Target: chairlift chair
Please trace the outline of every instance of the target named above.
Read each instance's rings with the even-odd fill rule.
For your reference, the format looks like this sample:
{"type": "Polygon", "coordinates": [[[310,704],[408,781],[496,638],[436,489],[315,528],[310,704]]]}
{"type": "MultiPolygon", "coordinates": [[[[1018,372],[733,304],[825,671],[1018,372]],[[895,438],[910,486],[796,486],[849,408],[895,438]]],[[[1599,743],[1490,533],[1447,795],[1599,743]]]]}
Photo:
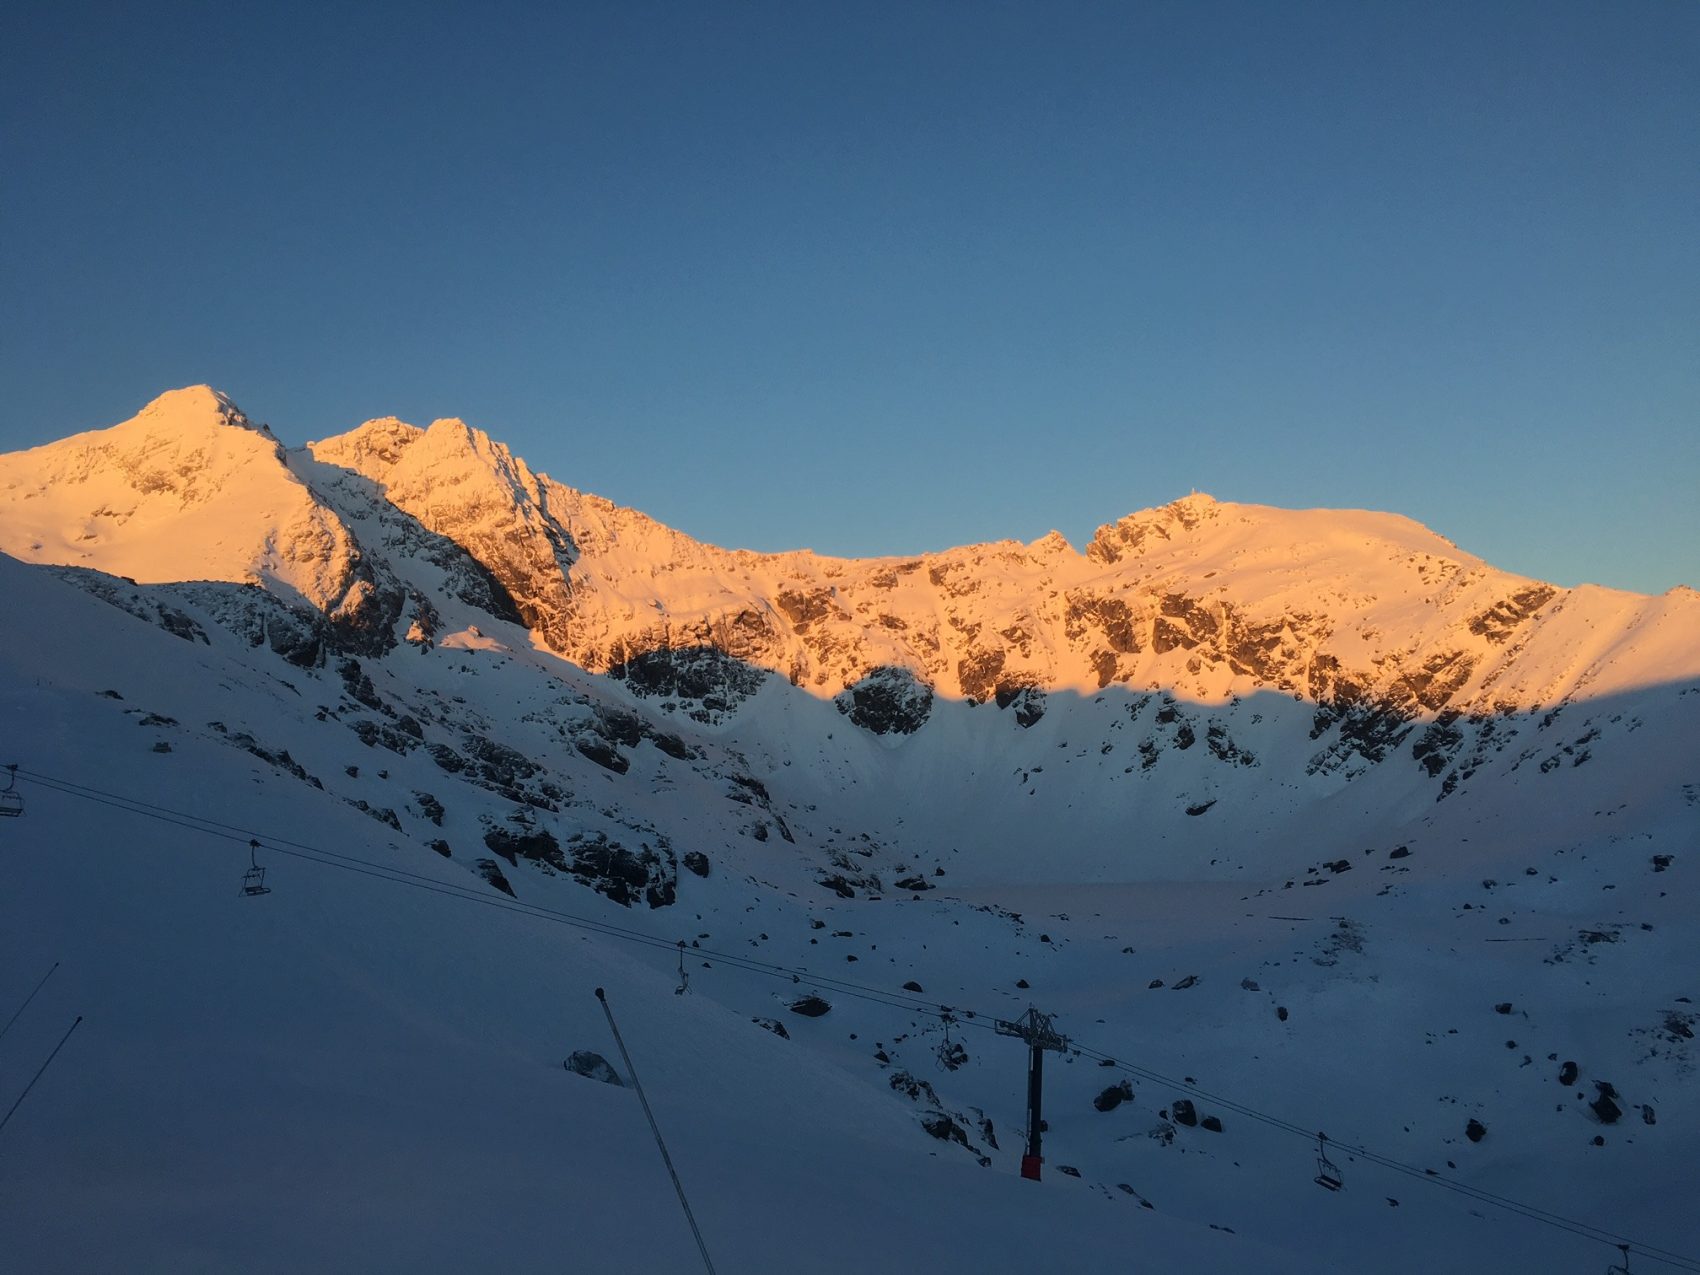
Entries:
{"type": "Polygon", "coordinates": [[[1632,1275],[1629,1263],[1629,1245],[1621,1243],[1618,1247],[1623,1256],[1621,1264],[1613,1263],[1607,1270],[1607,1275],[1632,1275]]]}
{"type": "Polygon", "coordinates": [[[1316,1158],[1317,1172],[1314,1182],[1330,1191],[1339,1191],[1343,1185],[1343,1176],[1341,1170],[1326,1155],[1327,1134],[1319,1132],[1316,1158]]]}
{"type": "Polygon", "coordinates": [[[0,791],[0,817],[17,817],[22,815],[24,811],[23,795],[16,790],[16,764],[9,764],[6,768],[9,773],[9,781],[7,787],[0,791]]]}
{"type": "Polygon", "coordinates": [[[265,882],[266,868],[257,864],[256,855],[259,844],[255,839],[250,841],[250,868],[244,872],[241,891],[244,896],[257,896],[272,892],[265,882]]]}

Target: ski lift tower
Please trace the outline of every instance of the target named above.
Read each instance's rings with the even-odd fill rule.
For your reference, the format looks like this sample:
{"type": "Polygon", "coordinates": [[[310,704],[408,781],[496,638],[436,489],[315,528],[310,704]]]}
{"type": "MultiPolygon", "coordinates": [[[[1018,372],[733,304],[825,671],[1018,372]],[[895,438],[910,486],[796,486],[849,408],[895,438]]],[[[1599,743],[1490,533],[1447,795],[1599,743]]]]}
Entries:
{"type": "Polygon", "coordinates": [[[1046,1050],[1061,1052],[1068,1048],[1068,1040],[1054,1029],[1052,1017],[1030,1006],[1026,1014],[1014,1022],[999,1020],[996,1024],[997,1033],[1021,1038],[1028,1044],[1030,1052],[1028,1079],[1027,1115],[1028,1125],[1025,1152],[1022,1159],[1021,1174],[1023,1178],[1038,1181],[1041,1176],[1041,1135],[1044,1127],[1041,1115],[1043,1057],[1046,1050]]]}

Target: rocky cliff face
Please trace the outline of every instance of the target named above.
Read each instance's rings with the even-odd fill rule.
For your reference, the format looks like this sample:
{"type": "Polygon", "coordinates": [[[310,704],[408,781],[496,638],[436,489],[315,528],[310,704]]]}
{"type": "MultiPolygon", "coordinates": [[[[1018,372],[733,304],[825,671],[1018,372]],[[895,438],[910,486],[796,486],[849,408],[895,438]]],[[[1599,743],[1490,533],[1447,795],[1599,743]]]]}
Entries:
{"type": "Polygon", "coordinates": [[[532,471],[505,447],[457,419],[420,427],[379,419],[290,456],[223,397],[203,387],[164,395],[130,423],[0,460],[4,548],[19,556],[153,580],[214,579],[257,585],[322,616],[332,645],[371,651],[402,638],[431,641],[445,605],[521,621],[540,643],[591,672],[614,674],[632,693],[711,725],[731,718],[770,673],[837,705],[857,727],[899,739],[922,729],[939,698],[995,707],[1026,728],[1045,715],[1048,695],[1154,694],[1210,706],[1226,740],[1237,703],[1263,693],[1308,705],[1309,773],[1351,776],[1398,753],[1431,777],[1456,780],[1488,724],[1692,670],[1699,615],[1691,590],[1653,599],[1598,589],[1563,590],[1498,571],[1407,518],[1359,511],[1296,511],[1223,503],[1201,493],[1106,524],[1080,554],[1055,532],[1031,544],[1004,541],[914,557],[862,560],[721,550],[532,471]]]}

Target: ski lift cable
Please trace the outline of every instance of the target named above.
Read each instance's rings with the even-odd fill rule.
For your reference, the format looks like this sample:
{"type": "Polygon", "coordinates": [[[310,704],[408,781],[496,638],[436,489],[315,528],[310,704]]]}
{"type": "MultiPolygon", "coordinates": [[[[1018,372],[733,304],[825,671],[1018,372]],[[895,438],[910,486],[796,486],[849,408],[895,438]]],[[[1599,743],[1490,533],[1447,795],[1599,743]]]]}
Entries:
{"type": "MultiPolygon", "coordinates": [[[[1367,1161],[1465,1194],[1481,1202],[1512,1210],[1532,1219],[1563,1226],[1594,1239],[1615,1244],[1625,1238],[1598,1227],[1461,1182],[1430,1170],[1385,1156],[1367,1147],[1345,1143],[1329,1138],[1328,1142],[1340,1150],[1367,1161]]],[[[1291,1122],[1202,1089],[1195,1085],[1130,1064],[1114,1060],[1089,1049],[1081,1049],[1083,1055],[1109,1061],[1115,1066],[1141,1078],[1189,1092],[1216,1105],[1308,1140],[1315,1140],[1315,1134],[1291,1122]]],[[[1635,1247],[1649,1255],[1659,1255],[1678,1264],[1693,1263],[1694,1259],[1636,1242],[1635,1247]]]]}
{"type": "Polygon", "coordinates": [[[62,962],[56,961],[29,994],[7,1022],[4,1027],[0,1027],[0,1039],[3,1039],[8,1032],[62,962]]]}
{"type": "MultiPolygon", "coordinates": [[[[1329,1136],[1328,1145],[1367,1162],[1455,1192],[1485,1204],[1615,1247],[1627,1242],[1637,1254],[1686,1270],[1700,1272],[1700,1260],[1618,1234],[1584,1221],[1486,1190],[1440,1173],[1387,1156],[1365,1146],[1346,1143],[1329,1136]]],[[[1316,1132],[1184,1081],[1125,1062],[1083,1046],[1075,1046],[1081,1055],[1107,1063],[1139,1078],[1188,1092],[1217,1106],[1312,1142],[1317,1140],[1316,1132]]]]}
{"type": "MultiPolygon", "coordinates": [[[[166,807],[18,767],[18,773],[66,795],[242,844],[262,838],[267,848],[277,853],[462,900],[584,930],[660,950],[676,952],[678,943],[609,923],[511,899],[499,899],[415,873],[166,807]]],[[[1488,1191],[1356,1145],[1328,1140],[1346,1154],[1510,1212],[1614,1247],[1626,1242],[1641,1256],[1700,1274],[1700,1260],[1604,1230],[1592,1224],[1488,1191]]],[[[805,967],[765,962],[737,953],[695,947],[700,956],[722,965],[793,982],[807,981],[820,988],[892,1008],[995,1031],[998,1017],[808,971],[805,967]]],[[[1139,1078],[1188,1092],[1230,1111],[1313,1142],[1315,1131],[1186,1082],[1118,1059],[1075,1042],[1070,1043],[1074,1053],[1107,1063],[1139,1078]]]]}
{"type": "MultiPolygon", "coordinates": [[[[418,886],[436,893],[456,895],[490,906],[580,926],[607,936],[623,938],[651,947],[670,948],[674,945],[642,931],[517,900],[496,900],[473,888],[456,886],[394,865],[383,864],[270,834],[264,830],[228,823],[25,769],[23,773],[43,785],[61,793],[245,845],[260,839],[270,851],[418,886]]],[[[818,974],[803,967],[766,962],[738,953],[698,947],[691,949],[703,957],[795,981],[806,981],[835,992],[877,1000],[890,1006],[936,1016],[951,1009],[923,996],[873,987],[835,976],[818,974]]],[[[995,1019],[963,1011],[958,1020],[992,1031],[995,1019]]]]}
{"type": "Polygon", "coordinates": [[[25,1099],[57,1056],[83,1019],[82,1015],[78,1015],[66,1032],[19,1095],[0,1122],[0,1132],[8,1124],[25,1099]]]}
{"type": "MultiPolygon", "coordinates": [[[[472,887],[462,887],[400,868],[269,835],[256,830],[204,819],[194,815],[32,772],[31,777],[43,786],[67,795],[246,846],[263,836],[265,848],[276,853],[436,893],[579,928],[661,950],[676,951],[676,943],[601,920],[510,899],[496,899],[472,887]]],[[[877,1001],[891,1007],[935,1016],[943,1009],[934,1002],[815,973],[801,967],[764,962],[740,953],[698,947],[690,950],[716,962],[794,982],[807,981],[826,990],[877,1001]]]]}
{"type": "Polygon", "coordinates": [[[717,1275],[706,1244],[645,1093],[603,988],[599,987],[595,989],[595,997],[601,1005],[641,1104],[659,1151],[695,1240],[708,1275],[717,1275]]]}

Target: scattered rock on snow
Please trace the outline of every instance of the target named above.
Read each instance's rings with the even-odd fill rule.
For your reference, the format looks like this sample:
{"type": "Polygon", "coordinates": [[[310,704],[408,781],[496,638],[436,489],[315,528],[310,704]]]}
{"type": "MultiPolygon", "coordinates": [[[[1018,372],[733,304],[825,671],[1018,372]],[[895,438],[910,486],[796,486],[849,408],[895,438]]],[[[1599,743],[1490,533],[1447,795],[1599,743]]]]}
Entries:
{"type": "Polygon", "coordinates": [[[1133,1100],[1133,1092],[1130,1080],[1124,1080],[1117,1084],[1104,1089],[1094,1100],[1094,1107],[1100,1112],[1108,1112],[1113,1110],[1124,1102],[1133,1100]]]}
{"type": "Polygon", "coordinates": [[[516,897],[513,888],[497,864],[493,859],[477,859],[473,866],[488,884],[512,897],[516,897]]]}
{"type": "Polygon", "coordinates": [[[623,1081],[605,1058],[598,1053],[586,1050],[579,1050],[572,1053],[563,1063],[564,1069],[574,1074],[619,1087],[624,1087],[623,1081]]]}
{"type": "Polygon", "coordinates": [[[1596,1082],[1598,1097],[1589,1104],[1601,1124],[1612,1124],[1622,1117],[1623,1111],[1614,1100],[1616,1096],[1615,1088],[1608,1082],[1596,1082]]]}

